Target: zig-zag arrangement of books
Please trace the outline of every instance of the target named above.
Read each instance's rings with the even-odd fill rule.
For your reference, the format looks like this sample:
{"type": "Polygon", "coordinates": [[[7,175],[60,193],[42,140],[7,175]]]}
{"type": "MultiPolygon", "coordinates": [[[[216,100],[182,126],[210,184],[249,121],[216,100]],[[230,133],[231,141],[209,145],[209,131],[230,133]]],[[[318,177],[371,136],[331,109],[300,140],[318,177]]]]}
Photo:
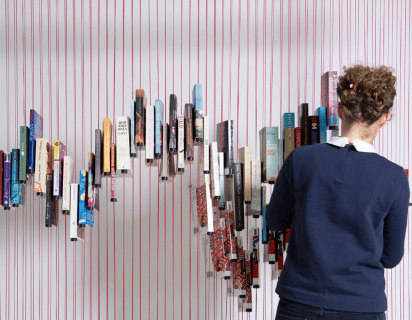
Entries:
{"type": "Polygon", "coordinates": [[[53,146],[43,136],[43,120],[35,110],[30,110],[30,129],[22,126],[20,132],[20,149],[13,149],[11,153],[0,151],[0,197],[5,210],[24,204],[24,186],[30,173],[34,175],[34,192],[39,196],[46,196],[45,224],[47,228],[58,223],[58,201],[62,198],[62,214],[70,214],[70,240],[84,239],[84,229],[86,225],[93,226],[95,210],[99,212],[99,192],[104,176],[111,179],[111,201],[116,202],[115,177],[133,177],[131,162],[139,150],[145,150],[145,166],[160,166],[159,180],[167,181],[178,174],[184,174],[185,162],[194,160],[194,146],[199,146],[201,153],[199,164],[205,175],[205,184],[200,188],[191,188],[192,209],[197,211],[196,232],[207,233],[215,272],[222,272],[225,279],[232,279],[231,283],[239,298],[239,311],[252,311],[251,287],[259,288],[259,240],[265,245],[264,259],[275,266],[272,277],[277,278],[283,267],[283,252],[287,250],[290,234],[290,227],[278,232],[269,231],[265,224],[266,206],[266,184],[274,184],[285,158],[298,146],[326,142],[328,135],[338,135],[337,97],[336,90],[337,72],[327,72],[322,77],[322,107],[316,108],[316,115],[308,116],[308,104],[302,103],[298,109],[299,126],[295,127],[294,113],[284,113],[280,127],[264,127],[259,131],[260,149],[260,160],[252,160],[250,146],[239,148],[239,160],[235,163],[233,152],[233,120],[227,120],[217,124],[216,130],[217,142],[209,141],[209,118],[203,115],[202,84],[195,84],[193,90],[193,103],[185,104],[184,115],[177,115],[177,97],[171,93],[169,104],[169,123],[164,123],[163,102],[157,98],[154,105],[147,105],[144,89],[136,89],[136,98],[130,101],[130,116],[116,116],[113,133],[111,119],[103,118],[103,130],[95,129],[95,153],[88,153],[88,170],[80,170],[79,184],[73,181],[73,159],[66,155],[66,147],[61,141],[54,141],[53,146]],[[250,250],[244,250],[243,238],[235,233],[245,229],[245,216],[262,217],[262,228],[251,228],[250,250]]]}

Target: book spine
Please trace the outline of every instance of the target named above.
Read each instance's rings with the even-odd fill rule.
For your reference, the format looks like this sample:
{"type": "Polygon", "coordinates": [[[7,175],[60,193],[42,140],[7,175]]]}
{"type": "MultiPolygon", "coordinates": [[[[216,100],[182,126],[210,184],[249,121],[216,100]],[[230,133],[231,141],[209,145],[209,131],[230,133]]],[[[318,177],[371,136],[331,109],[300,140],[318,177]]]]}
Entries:
{"type": "Polygon", "coordinates": [[[110,201],[112,202],[116,202],[117,200],[116,196],[115,181],[115,170],[116,166],[115,164],[117,159],[115,159],[115,144],[113,143],[111,143],[111,184],[111,196],[110,201]]]}
{"type": "Polygon", "coordinates": [[[135,100],[131,99],[133,100],[130,100],[130,109],[131,107],[130,116],[130,133],[129,137],[130,151],[130,156],[132,157],[136,157],[137,153],[136,149],[135,128],[135,114],[136,116],[135,107],[135,100]]]}
{"type": "Polygon", "coordinates": [[[245,299],[246,297],[245,308],[246,312],[252,312],[252,294],[251,290],[252,284],[252,251],[250,250],[245,250],[245,263],[246,283],[246,294],[245,299]]]}
{"type": "Polygon", "coordinates": [[[129,129],[130,123],[129,117],[123,116],[119,117],[116,117],[116,128],[115,132],[116,140],[116,170],[120,170],[121,173],[124,174],[131,170],[130,145],[129,143],[130,141],[129,129]]]}
{"type": "Polygon", "coordinates": [[[261,162],[259,161],[251,161],[252,175],[251,173],[252,179],[252,193],[251,210],[251,214],[252,214],[254,218],[258,218],[261,214],[261,162]]]}
{"type": "Polygon", "coordinates": [[[219,181],[220,183],[219,174],[219,167],[218,160],[217,143],[213,141],[210,145],[210,151],[211,161],[210,159],[211,167],[211,190],[212,196],[215,200],[220,198],[220,190],[219,181]]]}
{"type": "Polygon", "coordinates": [[[312,145],[318,143],[320,143],[319,128],[319,116],[309,116],[310,128],[310,144],[312,145]]]}
{"type": "Polygon", "coordinates": [[[225,222],[226,236],[226,252],[228,252],[230,262],[234,262],[237,260],[236,245],[235,231],[234,224],[234,219],[233,212],[227,211],[226,212],[225,222]]]}
{"type": "Polygon", "coordinates": [[[233,163],[234,186],[234,190],[235,214],[235,223],[236,231],[242,231],[244,228],[244,205],[243,188],[242,167],[242,163],[233,163]]]}
{"type": "Polygon", "coordinates": [[[278,266],[278,270],[282,270],[283,268],[284,262],[283,258],[282,241],[282,236],[280,232],[276,232],[275,238],[276,246],[276,259],[278,266]]]}
{"type": "Polygon", "coordinates": [[[20,129],[20,154],[19,175],[19,179],[20,183],[26,183],[27,178],[28,162],[28,154],[29,144],[28,144],[30,132],[28,127],[26,126],[21,126],[20,129]]]}
{"type": "Polygon", "coordinates": [[[177,98],[175,94],[171,94],[170,96],[169,111],[169,122],[170,126],[169,135],[169,152],[173,153],[174,155],[177,151],[177,124],[178,126],[177,119],[177,98]]]}
{"type": "Polygon", "coordinates": [[[210,163],[209,158],[210,160],[209,149],[209,118],[208,116],[204,116],[203,121],[203,130],[204,128],[203,137],[204,137],[203,144],[203,168],[204,174],[206,174],[210,173],[210,163]]]}
{"type": "Polygon", "coordinates": [[[193,133],[193,105],[191,104],[186,104],[185,107],[185,143],[186,157],[187,161],[193,161],[194,159],[194,154],[193,133]]]}
{"type": "Polygon", "coordinates": [[[11,161],[12,153],[8,152],[5,152],[4,155],[3,177],[3,206],[5,210],[9,210],[10,208],[10,197],[11,177],[11,161]]]}
{"type": "Polygon", "coordinates": [[[34,120],[35,114],[35,110],[31,109],[30,112],[30,127],[29,146],[29,150],[28,169],[28,173],[31,174],[34,172],[35,166],[35,152],[36,154],[35,145],[35,125],[34,120]]]}
{"type": "Polygon", "coordinates": [[[240,276],[239,287],[239,292],[238,296],[241,298],[245,298],[246,294],[246,280],[245,259],[245,253],[243,247],[243,238],[242,236],[238,236],[236,237],[237,257],[237,262],[240,276]]]}
{"type": "Polygon", "coordinates": [[[146,156],[146,161],[150,163],[153,163],[154,157],[154,106],[152,105],[148,105],[146,109],[146,148],[145,152],[146,156]]]}
{"type": "Polygon", "coordinates": [[[320,143],[326,143],[327,139],[327,133],[326,135],[327,125],[327,112],[326,107],[318,107],[315,111],[315,115],[319,116],[319,135],[320,143]]]}
{"type": "Polygon", "coordinates": [[[262,186],[261,189],[261,203],[262,221],[262,244],[267,244],[268,242],[268,228],[266,224],[266,186],[262,186]]]}
{"type": "Polygon", "coordinates": [[[259,265],[258,261],[257,254],[254,250],[252,253],[252,261],[251,259],[252,267],[252,280],[253,288],[259,288],[260,286],[259,269],[259,265]]]}
{"type": "Polygon", "coordinates": [[[168,165],[168,155],[169,153],[167,143],[166,143],[168,135],[168,124],[164,123],[162,126],[163,133],[162,133],[164,141],[163,146],[162,154],[161,165],[159,176],[162,178],[160,179],[164,181],[168,180],[168,174],[169,170],[168,165]]]}
{"type": "Polygon", "coordinates": [[[56,197],[60,198],[62,195],[62,185],[63,163],[63,159],[66,152],[66,148],[65,148],[64,144],[59,141],[55,141],[54,144],[54,162],[53,173],[54,177],[53,182],[53,196],[56,197]]]}
{"type": "Polygon", "coordinates": [[[85,227],[86,223],[87,215],[87,171],[85,170],[80,170],[79,187],[78,209],[79,211],[79,224],[81,227],[85,227]]]}
{"type": "Polygon", "coordinates": [[[207,226],[207,218],[208,220],[207,213],[206,190],[206,185],[204,185],[199,188],[196,188],[196,201],[198,217],[198,224],[200,228],[203,228],[207,226]]]}
{"type": "Polygon", "coordinates": [[[251,172],[251,147],[246,146],[246,147],[239,148],[239,154],[238,152],[239,158],[239,162],[243,164],[244,192],[244,202],[247,204],[251,203],[252,199],[252,193],[251,172]]]}
{"type": "Polygon", "coordinates": [[[289,155],[295,148],[295,134],[294,136],[295,128],[293,127],[287,127],[289,128],[285,128],[284,150],[284,158],[286,159],[289,155]]]}
{"type": "Polygon", "coordinates": [[[95,133],[95,169],[94,173],[95,185],[96,189],[101,187],[101,180],[102,166],[101,162],[102,158],[102,137],[101,130],[96,128],[95,133]]]}
{"type": "Polygon", "coordinates": [[[0,205],[3,205],[3,188],[4,170],[4,153],[1,149],[0,152],[0,205]]]}
{"type": "Polygon", "coordinates": [[[12,160],[11,165],[12,169],[11,176],[11,192],[10,190],[11,198],[11,203],[12,207],[18,207],[20,202],[21,202],[21,191],[19,181],[19,162],[20,150],[18,149],[13,149],[12,152],[12,160]]]}
{"type": "Polygon", "coordinates": [[[203,108],[202,89],[202,85],[200,84],[195,84],[193,90],[194,113],[195,129],[195,135],[194,139],[198,142],[202,142],[204,138],[203,135],[203,120],[202,122],[203,115],[203,108]]]}
{"type": "Polygon", "coordinates": [[[143,89],[137,89],[136,92],[136,103],[135,126],[135,140],[137,147],[143,147],[145,143],[145,120],[146,98],[145,93],[143,89]]]}
{"type": "Polygon", "coordinates": [[[337,71],[328,71],[322,75],[321,81],[322,85],[321,87],[322,105],[323,107],[327,107],[327,125],[332,127],[338,126],[338,121],[339,119],[337,110],[338,108],[337,85],[338,80],[337,71]]]}
{"type": "Polygon", "coordinates": [[[213,212],[211,195],[210,188],[210,175],[206,173],[205,177],[205,181],[206,199],[207,219],[207,234],[211,235],[211,233],[212,235],[214,230],[213,219],[213,212]]]}
{"type": "Polygon", "coordinates": [[[105,176],[109,176],[110,174],[110,165],[111,161],[110,157],[111,151],[110,153],[111,139],[111,122],[109,118],[104,118],[103,121],[103,175],[105,176]]]}
{"type": "Polygon", "coordinates": [[[79,184],[75,183],[71,183],[70,186],[70,193],[71,197],[70,202],[70,237],[71,241],[77,241],[78,218],[78,204],[79,188],[79,184]]]}
{"type": "Polygon", "coordinates": [[[36,158],[35,162],[36,166],[35,170],[34,187],[34,191],[37,195],[42,196],[46,191],[46,181],[47,159],[47,140],[42,138],[36,138],[36,158]]]}
{"type": "Polygon", "coordinates": [[[71,157],[70,156],[66,156],[64,157],[63,174],[63,186],[62,213],[67,215],[70,211],[70,185],[72,180],[73,172],[73,161],[71,157]]]}
{"type": "Polygon", "coordinates": [[[52,197],[51,202],[52,200],[51,213],[51,224],[57,226],[58,224],[58,209],[59,199],[54,197],[52,197]]]}
{"type": "Polygon", "coordinates": [[[262,171],[262,182],[267,183],[274,184],[276,180],[279,170],[279,158],[278,154],[279,148],[278,127],[266,127],[260,130],[260,136],[262,147],[261,151],[262,171]]]}
{"type": "Polygon", "coordinates": [[[93,210],[94,206],[94,179],[93,175],[95,163],[95,157],[93,153],[89,153],[88,156],[88,168],[87,175],[88,173],[87,184],[87,209],[89,210],[93,210]]]}
{"type": "Polygon", "coordinates": [[[179,114],[178,119],[178,157],[177,161],[178,167],[178,172],[184,172],[184,166],[185,152],[185,148],[184,121],[184,116],[179,114]]]}
{"type": "Polygon", "coordinates": [[[218,152],[219,174],[219,187],[220,191],[219,192],[220,196],[219,201],[219,210],[225,210],[225,189],[224,187],[225,183],[224,178],[225,180],[224,171],[224,153],[222,152],[218,152]]]}
{"type": "Polygon", "coordinates": [[[161,100],[156,98],[155,103],[155,150],[154,155],[156,159],[161,159],[162,153],[162,131],[163,109],[163,104],[161,100]]]}
{"type": "Polygon", "coordinates": [[[51,227],[52,225],[51,219],[53,191],[53,170],[49,169],[47,169],[46,180],[46,205],[45,222],[45,226],[47,227],[51,227]]]}
{"type": "Polygon", "coordinates": [[[226,162],[225,171],[225,175],[231,175],[233,174],[233,170],[232,165],[234,160],[233,149],[233,120],[228,120],[227,122],[226,120],[227,126],[227,149],[225,152],[227,161],[226,162]]]}
{"type": "Polygon", "coordinates": [[[301,135],[301,127],[296,127],[295,129],[294,127],[295,143],[295,148],[300,147],[298,146],[302,146],[301,135]]]}

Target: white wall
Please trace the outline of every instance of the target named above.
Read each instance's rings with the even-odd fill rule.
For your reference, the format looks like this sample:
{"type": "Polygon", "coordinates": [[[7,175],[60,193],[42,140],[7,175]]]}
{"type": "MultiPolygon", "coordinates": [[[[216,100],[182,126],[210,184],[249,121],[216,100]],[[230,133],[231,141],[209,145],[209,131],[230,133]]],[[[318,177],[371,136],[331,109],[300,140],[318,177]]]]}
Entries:
{"type": "MultiPolygon", "coordinates": [[[[411,5],[407,0],[395,1],[241,1],[241,15],[237,1],[212,2],[200,1],[117,1],[75,1],[50,1],[6,0],[1,20],[0,88],[2,98],[0,124],[1,131],[0,150],[10,150],[18,146],[19,125],[29,125],[29,109],[34,108],[44,116],[44,136],[51,140],[59,139],[68,146],[68,154],[75,158],[76,171],[87,166],[87,152],[94,152],[94,129],[100,127],[105,116],[129,114],[128,102],[135,88],[145,88],[149,104],[159,97],[168,106],[168,94],[176,93],[180,107],[191,101],[191,91],[195,83],[202,83],[206,113],[213,124],[229,118],[235,121],[234,147],[252,146],[252,158],[257,159],[257,131],[265,125],[279,126],[283,112],[297,112],[298,103],[309,102],[311,115],[320,104],[320,76],[327,70],[341,71],[343,66],[357,61],[373,65],[385,64],[395,68],[398,81],[393,117],[376,138],[374,146],[380,154],[409,169],[410,15],[411,5]],[[67,66],[65,51],[67,35],[67,66]],[[84,57],[82,48],[84,30],[84,57]],[[216,20],[216,42],[214,36],[216,20]]],[[[45,200],[34,195],[32,182],[27,189],[26,207],[0,212],[1,263],[0,300],[0,318],[57,319],[122,319],[136,319],[177,318],[238,319],[243,317],[237,310],[237,298],[227,297],[225,280],[206,279],[205,272],[211,268],[206,263],[203,241],[190,233],[190,209],[189,184],[202,185],[203,178],[198,169],[198,152],[194,163],[172,183],[157,182],[158,170],[145,167],[140,158],[134,160],[134,178],[117,179],[117,204],[109,203],[108,181],[103,183],[101,191],[101,212],[95,215],[95,226],[86,230],[84,243],[69,242],[66,217],[59,215],[59,228],[44,228],[45,200]]],[[[387,319],[409,319],[411,314],[411,234],[408,226],[403,260],[395,269],[385,271],[388,301],[387,319]]],[[[262,288],[253,291],[253,310],[250,319],[274,318],[279,297],[274,291],[277,281],[270,281],[271,266],[262,264],[262,288]]],[[[248,219],[248,227],[261,226],[261,220],[248,219]]]]}

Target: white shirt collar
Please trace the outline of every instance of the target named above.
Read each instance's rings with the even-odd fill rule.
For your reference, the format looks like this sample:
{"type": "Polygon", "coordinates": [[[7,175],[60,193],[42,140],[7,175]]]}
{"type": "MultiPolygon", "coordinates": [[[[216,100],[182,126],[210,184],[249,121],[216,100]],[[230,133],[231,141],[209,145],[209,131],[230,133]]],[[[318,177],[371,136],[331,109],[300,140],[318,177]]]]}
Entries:
{"type": "MultiPolygon", "coordinates": [[[[356,149],[358,151],[362,152],[377,153],[374,148],[372,144],[366,142],[358,139],[353,140],[353,145],[356,149]]],[[[349,138],[347,137],[340,137],[334,136],[329,139],[326,143],[334,145],[341,147],[343,147],[347,144],[349,144],[349,138]]]]}

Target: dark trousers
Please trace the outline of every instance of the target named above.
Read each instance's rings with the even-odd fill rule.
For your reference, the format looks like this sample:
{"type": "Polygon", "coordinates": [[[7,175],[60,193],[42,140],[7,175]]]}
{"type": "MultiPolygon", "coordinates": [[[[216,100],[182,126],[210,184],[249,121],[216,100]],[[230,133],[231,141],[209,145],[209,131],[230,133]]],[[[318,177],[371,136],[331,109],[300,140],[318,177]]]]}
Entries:
{"type": "Polygon", "coordinates": [[[342,311],[326,309],[315,307],[285,299],[280,297],[275,320],[316,320],[320,319],[335,320],[342,320],[346,319],[355,320],[386,320],[385,312],[377,313],[366,313],[354,312],[342,311]]]}

